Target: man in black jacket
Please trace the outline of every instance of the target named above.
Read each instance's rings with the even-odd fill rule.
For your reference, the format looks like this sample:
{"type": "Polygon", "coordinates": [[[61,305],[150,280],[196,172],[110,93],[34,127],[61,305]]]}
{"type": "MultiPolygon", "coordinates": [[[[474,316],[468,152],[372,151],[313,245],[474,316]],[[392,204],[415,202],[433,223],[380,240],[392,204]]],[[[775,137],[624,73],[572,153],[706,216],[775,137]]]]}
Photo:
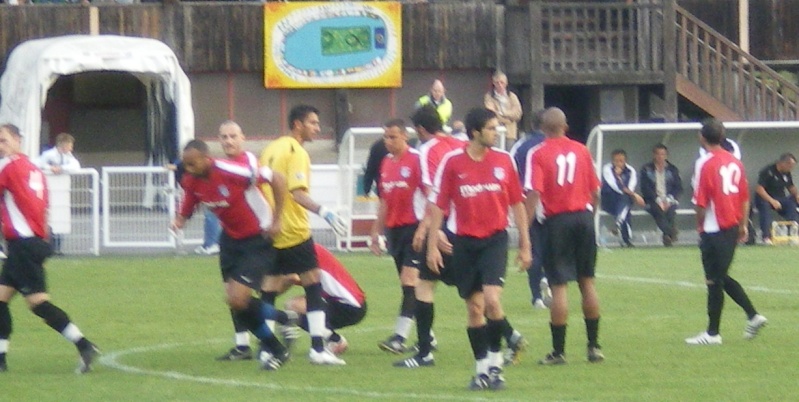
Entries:
{"type": "Polygon", "coordinates": [[[679,198],[683,190],[678,168],[668,161],[668,148],[662,144],[658,144],[653,147],[653,161],[644,165],[640,171],[640,182],[642,195],[646,204],[645,208],[653,217],[658,227],[663,232],[662,239],[664,246],[670,247],[677,238],[678,231],[675,227],[675,217],[679,198]]]}

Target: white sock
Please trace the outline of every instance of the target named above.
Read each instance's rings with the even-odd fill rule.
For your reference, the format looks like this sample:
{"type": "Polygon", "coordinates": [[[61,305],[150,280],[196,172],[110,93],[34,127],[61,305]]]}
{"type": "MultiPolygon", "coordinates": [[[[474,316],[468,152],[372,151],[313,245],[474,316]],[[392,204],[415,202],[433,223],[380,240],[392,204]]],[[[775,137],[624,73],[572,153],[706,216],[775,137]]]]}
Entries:
{"type": "Polygon", "coordinates": [[[241,347],[241,348],[245,347],[249,348],[250,346],[250,342],[249,333],[245,331],[241,332],[236,332],[235,335],[235,343],[237,347],[241,347]]]}
{"type": "Polygon", "coordinates": [[[476,373],[477,375],[484,374],[488,374],[489,363],[489,359],[488,358],[484,358],[476,361],[476,373]]]}
{"type": "Polygon", "coordinates": [[[309,333],[312,337],[323,337],[326,328],[325,323],[325,311],[311,311],[307,313],[309,333]]]}
{"type": "Polygon", "coordinates": [[[323,339],[328,340],[332,336],[333,332],[333,331],[326,327],[325,326],[323,333],[323,339]]]}
{"type": "Polygon", "coordinates": [[[61,333],[66,339],[73,343],[77,343],[79,341],[84,338],[82,333],[77,326],[70,322],[64,329],[61,333]]]}
{"type": "Polygon", "coordinates": [[[399,316],[395,324],[395,334],[403,338],[404,339],[408,339],[409,334],[413,324],[413,319],[408,317],[399,316]]]}
{"type": "Polygon", "coordinates": [[[7,353],[8,351],[9,346],[9,342],[7,339],[4,339],[0,340],[0,353],[7,353]]]}
{"type": "Polygon", "coordinates": [[[493,352],[489,351],[487,359],[488,363],[488,367],[502,367],[504,360],[501,352],[493,352]]]}

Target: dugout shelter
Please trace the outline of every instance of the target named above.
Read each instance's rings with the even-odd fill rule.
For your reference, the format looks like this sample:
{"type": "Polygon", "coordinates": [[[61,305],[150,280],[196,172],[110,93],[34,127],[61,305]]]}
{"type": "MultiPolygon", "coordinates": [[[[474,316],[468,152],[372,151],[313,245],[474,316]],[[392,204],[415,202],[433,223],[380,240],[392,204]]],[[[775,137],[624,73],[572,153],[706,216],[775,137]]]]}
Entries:
{"type": "Polygon", "coordinates": [[[0,83],[0,122],[13,124],[19,127],[23,135],[23,152],[36,157],[59,132],[68,131],[77,138],[78,150],[84,165],[94,166],[114,164],[161,165],[176,158],[181,145],[194,138],[194,115],[192,105],[190,83],[173,51],[164,43],[153,39],[107,35],[73,35],[26,41],[15,48],[8,57],[0,83]]]}
{"type": "MultiPolygon", "coordinates": [[[[639,171],[642,166],[652,160],[652,147],[659,142],[667,145],[669,152],[669,161],[679,169],[684,191],[679,200],[677,227],[681,232],[680,243],[696,240],[694,210],[691,201],[692,192],[691,181],[695,162],[699,155],[699,139],[700,123],[652,123],[648,124],[602,124],[595,127],[590,133],[586,143],[594,158],[596,170],[601,179],[601,167],[610,161],[612,151],[619,148],[626,150],[628,163],[639,171]]],[[[750,187],[748,191],[753,197],[759,171],[767,165],[775,162],[782,153],[790,152],[799,157],[799,122],[725,122],[726,136],[739,144],[750,187]]],[[[661,239],[651,217],[642,207],[633,207],[633,242],[640,244],[659,244],[661,239]]],[[[613,223],[610,217],[602,213],[595,216],[595,224],[600,242],[613,223]]]]}

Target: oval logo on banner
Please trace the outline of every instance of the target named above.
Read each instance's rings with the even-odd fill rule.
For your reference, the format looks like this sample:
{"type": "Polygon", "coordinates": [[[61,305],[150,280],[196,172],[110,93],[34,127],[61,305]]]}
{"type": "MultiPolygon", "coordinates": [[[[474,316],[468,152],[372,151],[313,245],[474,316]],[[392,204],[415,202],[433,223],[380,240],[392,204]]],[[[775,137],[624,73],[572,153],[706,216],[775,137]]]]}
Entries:
{"type": "Polygon", "coordinates": [[[305,2],[297,3],[271,2],[265,4],[266,86],[272,88],[333,87],[393,87],[401,85],[401,75],[396,75],[395,70],[401,74],[400,29],[401,8],[398,3],[391,2],[359,3],[333,3],[305,2]]]}

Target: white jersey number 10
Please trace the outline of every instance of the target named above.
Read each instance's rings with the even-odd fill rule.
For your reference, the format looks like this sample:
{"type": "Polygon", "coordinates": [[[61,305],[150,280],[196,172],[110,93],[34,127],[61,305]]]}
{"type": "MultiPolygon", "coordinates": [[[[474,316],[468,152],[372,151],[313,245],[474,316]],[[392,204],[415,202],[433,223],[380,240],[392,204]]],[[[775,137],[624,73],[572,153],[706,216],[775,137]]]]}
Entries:
{"type": "Polygon", "coordinates": [[[725,195],[731,194],[735,194],[739,193],[739,189],[738,184],[740,181],[741,175],[741,171],[739,166],[735,163],[731,163],[723,166],[719,169],[719,173],[722,179],[722,190],[725,195]]]}

